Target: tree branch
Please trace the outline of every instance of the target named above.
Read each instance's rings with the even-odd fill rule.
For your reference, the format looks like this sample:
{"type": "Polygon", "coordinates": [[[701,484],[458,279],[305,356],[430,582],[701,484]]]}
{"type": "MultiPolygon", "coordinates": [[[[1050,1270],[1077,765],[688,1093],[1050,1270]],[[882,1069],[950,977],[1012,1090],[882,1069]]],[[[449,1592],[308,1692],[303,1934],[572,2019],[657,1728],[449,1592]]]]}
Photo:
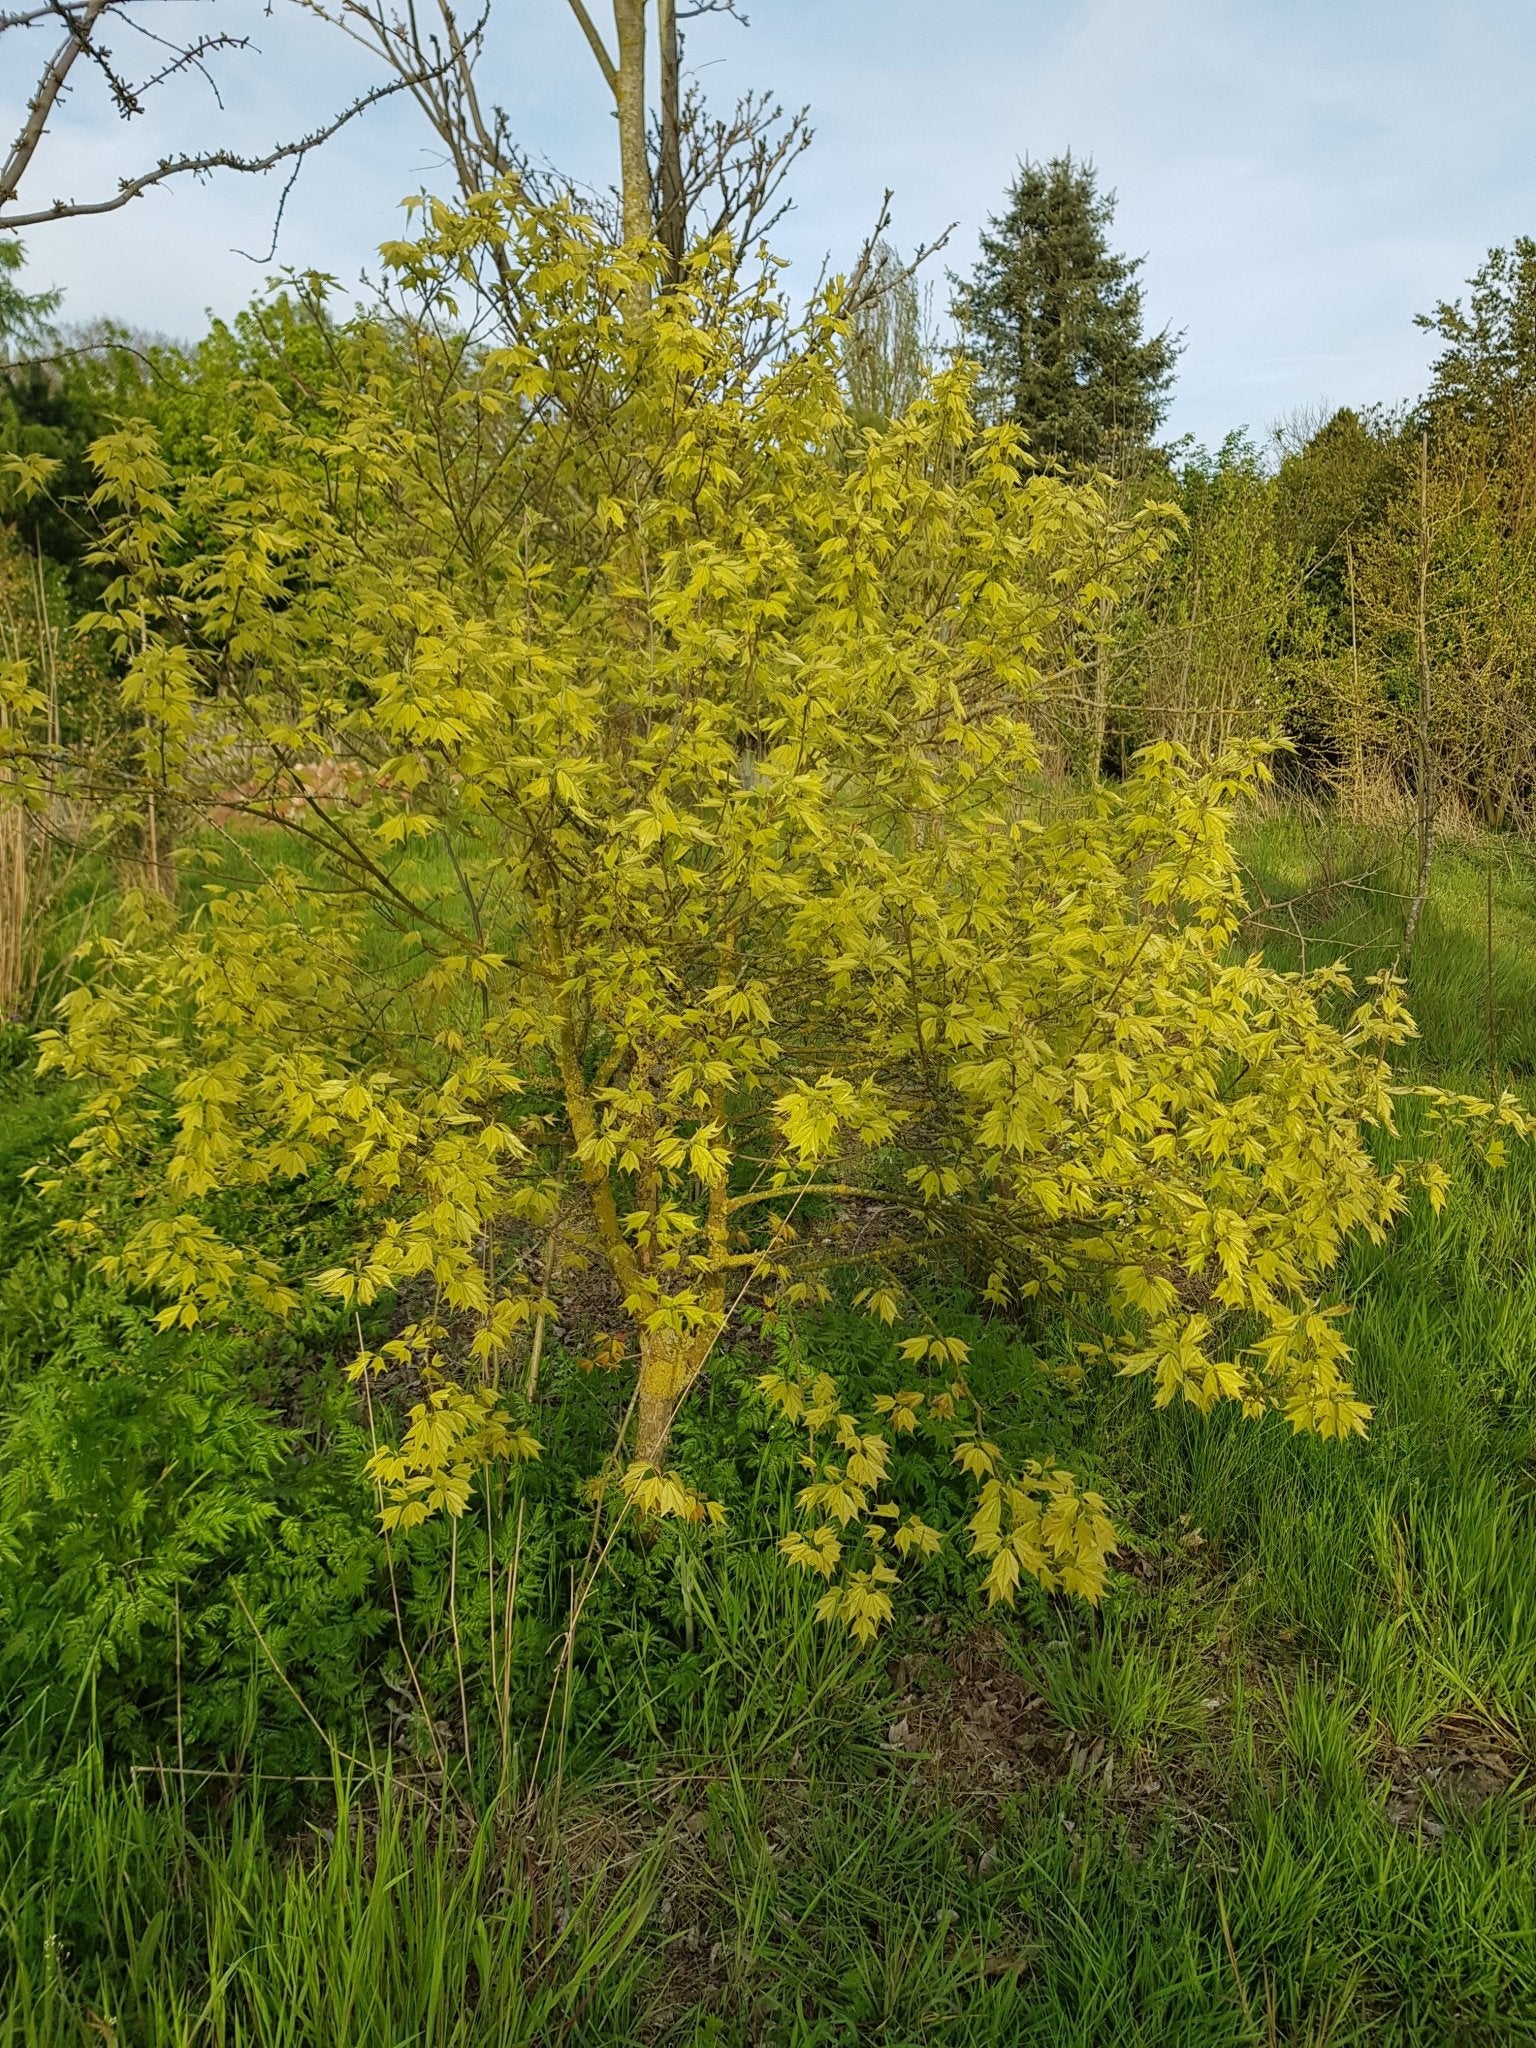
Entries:
{"type": "Polygon", "coordinates": [[[887,1205],[900,1205],[903,1199],[898,1192],[838,1183],[809,1183],[799,1187],[761,1190],[731,1198],[727,1207],[732,1215],[747,1207],[769,1202],[790,1200],[796,1202],[805,1197],[824,1196],[842,1199],[872,1201],[887,1205]]]}
{"type": "Polygon", "coordinates": [[[255,175],[306,155],[371,107],[407,88],[408,81],[394,78],[358,97],[334,119],[303,137],[278,146],[262,156],[249,157],[222,150],[162,159],[153,169],[122,181],[115,195],[95,201],[55,200],[50,206],[33,212],[0,215],[0,233],[10,233],[61,219],[98,215],[118,210],[149,189],[182,175],[204,176],[221,169],[255,175]]]}
{"type": "MultiPolygon", "coordinates": [[[[62,9],[68,27],[65,39],[47,65],[28,105],[23,124],[0,176],[0,209],[11,204],[42,140],[48,120],[63,91],[70,72],[78,57],[89,50],[92,29],[112,0],[88,0],[80,19],[62,9]]],[[[38,17],[19,17],[6,20],[4,26],[25,26],[38,17]]]]}
{"type": "Polygon", "coordinates": [[[98,199],[56,198],[47,206],[20,206],[19,197],[80,57],[100,72],[117,112],[127,120],[143,112],[144,93],[191,68],[203,73],[221,107],[223,103],[204,61],[216,52],[249,48],[248,38],[219,34],[198,36],[179,43],[156,33],[130,13],[137,0],[52,0],[50,5],[0,15],[0,31],[32,29],[51,19],[65,22],[66,37],[44,66],[0,175],[0,235],[60,220],[115,212],[151,188],[182,176],[202,177],[221,169],[256,175],[286,163],[295,165],[369,108],[403,90],[418,96],[444,68],[463,61],[463,46],[445,0],[439,0],[449,33],[449,52],[415,43],[392,67],[394,76],[356,98],[336,116],[310,132],[255,156],[227,149],[180,153],[162,158],[149,169],[121,180],[115,193],[98,199]],[[108,21],[133,31],[168,52],[170,60],[137,86],[122,74],[101,39],[108,21]]]}
{"type": "Polygon", "coordinates": [[[617,101],[619,87],[618,71],[583,0],[568,0],[571,8],[582,28],[609,88],[617,101]]]}

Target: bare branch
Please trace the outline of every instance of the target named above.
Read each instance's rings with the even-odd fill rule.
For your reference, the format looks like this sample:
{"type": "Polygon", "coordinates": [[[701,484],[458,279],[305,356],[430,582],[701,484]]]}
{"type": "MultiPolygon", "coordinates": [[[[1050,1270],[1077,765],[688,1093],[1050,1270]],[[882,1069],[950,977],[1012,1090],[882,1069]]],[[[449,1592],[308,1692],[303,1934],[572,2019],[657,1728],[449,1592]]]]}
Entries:
{"type": "Polygon", "coordinates": [[[269,248],[263,255],[258,257],[242,249],[237,249],[232,252],[250,261],[262,264],[269,264],[274,260],[286,207],[298,178],[303,162],[303,154],[295,158],[292,170],[283,188],[274,216],[269,248]]]}
{"type": "Polygon", "coordinates": [[[65,39],[46,66],[28,105],[21,130],[0,173],[0,212],[12,202],[44,136],[48,120],[63,91],[70,72],[78,58],[89,50],[91,31],[111,0],[89,0],[79,18],[62,9],[68,27],[65,39]]]}
{"type": "Polygon", "coordinates": [[[906,263],[898,263],[885,240],[892,218],[893,189],[885,188],[876,222],[863,244],[853,268],[844,283],[841,302],[844,313],[852,315],[914,278],[920,267],[946,246],[958,223],[951,222],[934,241],[920,244],[906,263]]]}
{"type": "MultiPolygon", "coordinates": [[[[739,264],[785,215],[791,203],[781,192],[789,171],[814,138],[806,107],[789,116],[767,94],[749,93],[740,100],[729,118],[710,117],[696,82],[690,81],[678,115],[680,170],[680,211],[694,236],[707,239],[728,235],[734,260],[739,264]]],[[[659,164],[665,161],[659,133],[655,153],[659,164]]],[[[657,192],[657,214],[661,218],[664,193],[657,192]]]]}
{"type": "Polygon", "coordinates": [[[416,66],[395,67],[396,76],[351,100],[337,115],[310,132],[255,155],[227,149],[183,152],[162,158],[149,169],[121,179],[114,194],[95,199],[56,198],[46,206],[21,206],[18,202],[54,115],[81,59],[100,76],[118,113],[128,120],[142,113],[145,93],[191,69],[203,75],[221,109],[223,102],[206,60],[215,55],[250,48],[249,39],[215,32],[180,42],[160,34],[136,16],[135,8],[164,5],[164,0],[49,0],[49,4],[0,15],[0,33],[38,28],[51,20],[64,24],[64,39],[42,67],[19,131],[0,172],[0,235],[65,219],[114,212],[152,188],[182,176],[202,177],[221,169],[256,175],[286,163],[297,167],[307,155],[372,106],[398,92],[419,90],[443,59],[440,54],[424,55],[416,66]],[[136,86],[122,73],[102,38],[109,24],[138,34],[170,54],[167,62],[136,86]]]}
{"type": "Polygon", "coordinates": [[[570,5],[589,43],[606,83],[617,100],[619,91],[619,77],[617,68],[583,0],[569,0],[570,5]]]}
{"type": "Polygon", "coordinates": [[[251,47],[250,39],[226,34],[208,35],[190,45],[180,48],[146,28],[143,23],[130,19],[128,25],[141,36],[171,51],[171,59],[160,71],[147,77],[135,90],[136,98],[189,69],[196,69],[204,78],[221,110],[224,103],[213,74],[207,69],[205,61],[211,55],[225,51],[244,51],[251,47]]]}
{"type": "Polygon", "coordinates": [[[0,34],[9,29],[34,26],[46,20],[57,20],[59,16],[58,0],[48,0],[48,4],[20,13],[0,13],[0,34]]]}
{"type": "Polygon", "coordinates": [[[149,189],[183,175],[204,176],[221,169],[253,175],[300,158],[317,148],[368,109],[404,89],[404,81],[391,80],[359,96],[334,119],[302,137],[259,156],[246,156],[223,150],[165,158],[148,171],[121,181],[117,193],[97,201],[55,200],[50,206],[33,212],[0,215],[0,233],[9,233],[63,219],[103,214],[120,209],[149,189]]]}
{"type": "Polygon", "coordinates": [[[346,34],[386,66],[409,93],[444,148],[461,193],[468,198],[511,176],[534,190],[542,180],[511,140],[509,121],[502,107],[483,107],[475,80],[490,16],[489,0],[470,23],[461,25],[447,0],[437,0],[437,26],[423,26],[414,0],[405,0],[404,12],[379,0],[297,0],[307,11],[346,34]]]}

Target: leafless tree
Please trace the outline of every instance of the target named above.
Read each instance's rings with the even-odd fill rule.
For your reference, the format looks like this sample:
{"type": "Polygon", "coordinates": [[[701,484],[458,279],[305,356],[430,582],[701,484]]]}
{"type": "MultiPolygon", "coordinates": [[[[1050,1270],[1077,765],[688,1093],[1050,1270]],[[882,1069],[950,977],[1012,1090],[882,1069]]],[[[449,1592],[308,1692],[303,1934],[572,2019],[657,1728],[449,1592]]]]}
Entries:
{"type": "MultiPolygon", "coordinates": [[[[24,52],[26,37],[55,33],[51,54],[40,58],[20,130],[0,173],[0,235],[64,218],[115,211],[155,185],[225,169],[255,174],[301,161],[379,100],[404,93],[414,102],[443,148],[460,194],[469,198],[512,176],[534,190],[546,183],[516,143],[507,114],[484,90],[492,0],[476,0],[477,12],[461,18],[450,0],[294,0],[294,4],[349,36],[384,68],[381,80],[313,130],[252,156],[224,149],[176,154],[120,178],[115,190],[98,196],[29,202],[21,197],[24,180],[35,185],[38,154],[65,93],[88,72],[125,121],[139,116],[153,90],[188,72],[202,75],[218,97],[213,65],[250,47],[249,38],[219,31],[178,38],[166,32],[171,0],[40,0],[0,14],[0,48],[24,52]],[[154,67],[139,78],[116,53],[136,40],[156,51],[154,67]]],[[[727,115],[716,115],[684,68],[683,26],[701,16],[727,14],[746,24],[737,0],[654,0],[659,102],[653,119],[647,111],[647,69],[652,0],[612,0],[612,39],[606,39],[587,0],[567,0],[613,101],[619,133],[618,231],[628,240],[657,236],[675,272],[690,239],[726,237],[741,264],[787,211],[786,178],[813,138],[806,108],[789,113],[768,94],[750,90],[727,115]]],[[[847,305],[888,294],[899,281],[873,256],[889,224],[889,195],[847,282],[847,305]]],[[[906,277],[943,241],[917,251],[906,277]]]]}
{"type": "Polygon", "coordinates": [[[855,305],[849,314],[843,354],[845,383],[855,415],[865,423],[881,423],[895,418],[920,394],[937,349],[913,271],[890,244],[882,239],[861,265],[864,280],[855,305]]]}
{"type": "Polygon", "coordinates": [[[813,139],[805,108],[789,114],[766,93],[744,94],[728,117],[712,116],[696,83],[689,82],[679,108],[676,171],[670,175],[664,142],[665,118],[658,124],[656,213],[658,239],[676,264],[689,234],[703,239],[727,236],[739,264],[787,213],[791,204],[783,189],[792,165],[813,139]]]}
{"type": "Polygon", "coordinates": [[[402,11],[379,0],[297,0],[306,11],[345,33],[391,73],[395,90],[406,90],[443,147],[461,197],[485,192],[509,176],[532,179],[531,167],[513,140],[506,110],[484,98],[480,78],[491,15],[488,3],[464,20],[446,0],[439,0],[429,14],[409,0],[402,11]]]}
{"type": "Polygon", "coordinates": [[[727,235],[738,264],[771,230],[791,205],[783,190],[789,170],[814,139],[805,106],[789,114],[769,94],[752,91],[740,97],[728,118],[711,114],[696,79],[683,84],[681,23],[706,14],[728,14],[747,26],[735,0],[702,0],[679,10],[675,0],[658,0],[659,110],[652,137],[653,178],[652,207],[656,234],[675,270],[690,234],[705,240],[727,235]]]}
{"type": "Polygon", "coordinates": [[[171,0],[46,0],[0,15],[0,63],[8,77],[35,78],[19,128],[0,169],[0,233],[9,234],[57,220],[115,212],[150,189],[182,177],[202,178],[220,170],[254,174],[288,165],[295,170],[306,156],[379,101],[426,85],[431,59],[425,56],[357,96],[319,126],[252,155],[221,148],[177,153],[121,175],[114,189],[82,197],[56,195],[45,202],[23,195],[24,187],[35,188],[49,127],[69,91],[86,76],[93,79],[121,120],[132,123],[156,89],[191,72],[204,78],[218,101],[215,62],[250,49],[250,38],[219,31],[178,36],[171,0]],[[148,68],[141,72],[126,59],[141,49],[148,54],[148,68]]]}
{"type": "MultiPolygon", "coordinates": [[[[786,173],[812,139],[805,108],[787,116],[769,94],[744,95],[728,117],[714,116],[683,68],[683,24],[706,14],[730,14],[745,23],[734,0],[655,1],[659,107],[653,120],[646,111],[650,0],[612,0],[613,31],[608,39],[585,0],[567,0],[614,104],[619,133],[619,230],[626,240],[657,236],[675,269],[690,238],[726,233],[740,258],[783,216],[786,173]]],[[[429,13],[409,0],[299,0],[309,11],[341,29],[386,66],[399,88],[407,88],[443,147],[462,195],[474,195],[512,174],[528,183],[535,176],[502,108],[489,101],[483,88],[490,6],[463,22],[446,0],[429,13]]]]}

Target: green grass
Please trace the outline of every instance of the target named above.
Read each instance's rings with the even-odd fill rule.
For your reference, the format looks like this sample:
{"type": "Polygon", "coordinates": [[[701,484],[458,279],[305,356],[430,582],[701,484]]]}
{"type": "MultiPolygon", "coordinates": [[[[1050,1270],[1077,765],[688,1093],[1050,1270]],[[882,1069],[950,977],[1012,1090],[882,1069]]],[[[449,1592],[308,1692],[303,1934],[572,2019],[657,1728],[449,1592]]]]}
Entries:
{"type": "MultiPolygon", "coordinates": [[[[627,1555],[600,1591],[537,1778],[529,1780],[534,1727],[509,1762],[483,1724],[474,1769],[446,1788],[422,1761],[370,1764],[367,1729],[337,1734],[354,1757],[331,1788],[199,1780],[184,1803],[174,1769],[107,1770],[89,1743],[65,1765],[44,1716],[17,1715],[0,1778],[0,2044],[31,2048],[309,2048],[581,2042],[1127,2048],[1494,2048],[1536,2041],[1536,1574],[1536,1158],[1517,1151],[1501,1173],[1464,1158],[1444,1216],[1417,1205],[1385,1247],[1355,1249],[1343,1274],[1361,1389],[1376,1408],[1369,1440],[1340,1448],[1292,1437],[1282,1424],[1150,1409],[1140,1383],[1111,1381],[1048,1411],[1123,1500],[1134,1542],[1100,1615],[1041,1599],[1006,1623],[985,1620],[938,1567],[892,1639],[862,1655],[827,1637],[766,1541],[782,1476],[769,1475],[757,1518],[627,1555]]],[[[1488,864],[1480,850],[1445,850],[1412,972],[1420,1070],[1472,1089],[1536,1074],[1536,865],[1517,855],[1494,863],[1494,958],[1486,949],[1488,864]]],[[[1393,847],[1316,819],[1275,813],[1248,829],[1247,858],[1263,899],[1253,936],[1290,965],[1346,956],[1360,973],[1392,962],[1403,913],[1393,847]]],[[[731,1464],[731,1401],[723,1373],[689,1454],[731,1464]]],[[[24,1153],[48,1117],[23,1091],[0,1121],[0,1152],[24,1153]]],[[[542,1699],[557,1662],[544,1635],[526,1647],[528,1699],[542,1699]]],[[[563,1567],[553,1549],[528,1564],[557,1613],[563,1567]]],[[[450,1749],[456,1706],[438,1701],[450,1749]]]]}
{"type": "Polygon", "coordinates": [[[449,2048],[515,2048],[551,2040],[602,2041],[628,2039],[647,2014],[638,1938],[656,1904],[656,1855],[639,1858],[620,1875],[603,1863],[586,1873],[540,1858],[488,1816],[468,1818],[397,1790],[386,1773],[359,1802],[341,1781],[321,1827],[274,1841],[259,1796],[242,1799],[231,1819],[190,1830],[176,1805],[139,1779],[123,1790],[84,1778],[8,1838],[0,1880],[0,1960],[9,1984],[0,2037],[7,2044],[70,2042],[247,2042],[363,2048],[406,2042],[449,2048]]]}

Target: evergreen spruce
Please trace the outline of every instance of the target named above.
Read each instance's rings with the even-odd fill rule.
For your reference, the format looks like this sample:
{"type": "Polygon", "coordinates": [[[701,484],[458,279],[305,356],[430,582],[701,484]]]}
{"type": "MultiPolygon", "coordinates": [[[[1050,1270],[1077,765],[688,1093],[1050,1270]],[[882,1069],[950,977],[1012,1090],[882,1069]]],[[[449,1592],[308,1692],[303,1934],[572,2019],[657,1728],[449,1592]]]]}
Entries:
{"type": "Polygon", "coordinates": [[[1023,162],[1004,209],[981,235],[982,256],[969,283],[959,281],[954,309],[967,347],[982,365],[981,405],[992,418],[1017,421],[1038,453],[1072,462],[1117,466],[1149,443],[1165,413],[1181,338],[1167,331],[1144,337],[1141,261],[1113,253],[1106,238],[1116,206],[1114,193],[1100,193],[1094,167],[1067,154],[1043,164],[1023,162]]]}

